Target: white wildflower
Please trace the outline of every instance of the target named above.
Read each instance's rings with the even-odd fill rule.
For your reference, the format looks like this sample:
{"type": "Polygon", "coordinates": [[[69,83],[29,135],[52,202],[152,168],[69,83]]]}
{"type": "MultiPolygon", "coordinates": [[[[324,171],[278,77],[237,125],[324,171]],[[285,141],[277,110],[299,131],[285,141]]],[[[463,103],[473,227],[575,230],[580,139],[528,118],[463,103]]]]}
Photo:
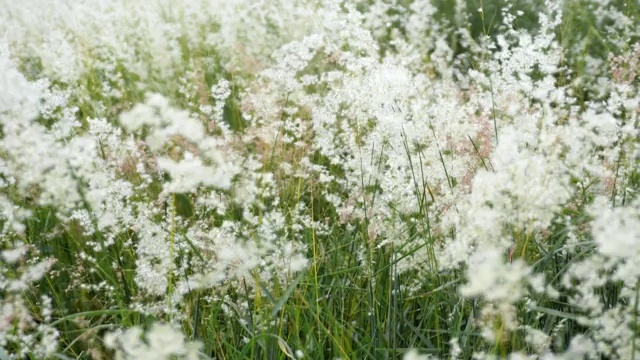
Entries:
{"type": "Polygon", "coordinates": [[[130,328],[125,331],[117,331],[109,333],[105,335],[104,342],[107,347],[114,350],[116,358],[124,360],[130,359],[141,360],[145,359],[152,360],[166,360],[175,358],[188,360],[197,359],[201,344],[197,342],[186,342],[183,334],[172,326],[167,324],[154,323],[146,333],[140,327],[134,327],[130,328]]]}

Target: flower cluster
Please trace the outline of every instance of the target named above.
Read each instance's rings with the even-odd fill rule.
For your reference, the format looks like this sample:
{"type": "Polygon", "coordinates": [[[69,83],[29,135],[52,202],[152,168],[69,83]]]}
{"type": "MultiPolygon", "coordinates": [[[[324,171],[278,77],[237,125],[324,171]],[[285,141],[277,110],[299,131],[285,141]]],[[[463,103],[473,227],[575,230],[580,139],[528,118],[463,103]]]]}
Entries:
{"type": "Polygon", "coordinates": [[[201,344],[194,342],[188,342],[184,341],[183,335],[169,325],[156,323],[146,332],[137,327],[130,328],[125,331],[118,331],[109,333],[105,337],[105,344],[108,348],[115,349],[115,359],[121,360],[134,359],[163,359],[161,360],[174,359],[195,360],[199,358],[199,352],[201,344]]]}
{"type": "MultiPolygon", "coordinates": [[[[106,348],[119,359],[173,358],[196,359],[225,346],[255,346],[252,355],[272,357],[278,347],[287,357],[297,359],[335,345],[344,357],[351,348],[364,349],[361,333],[371,332],[373,350],[438,343],[437,354],[454,358],[568,359],[585,357],[632,358],[640,352],[638,314],[640,296],[640,152],[640,21],[638,12],[610,1],[515,1],[505,5],[456,0],[451,8],[436,0],[372,0],[353,3],[336,0],[59,1],[54,8],[39,0],[4,3],[0,14],[0,358],[49,357],[60,351],[101,351],[89,337],[108,322],[129,327],[103,336],[106,348]],[[368,293],[367,324],[349,324],[342,340],[336,341],[331,327],[353,315],[353,305],[337,304],[331,296],[339,289],[356,298],[368,293]],[[437,310],[419,309],[427,319],[408,320],[417,298],[435,299],[437,310]],[[229,337],[190,342],[204,325],[229,337]],[[416,326],[444,322],[448,328],[442,336],[416,326]],[[65,325],[74,313],[89,314],[88,324],[65,325]],[[294,327],[300,321],[311,321],[312,332],[294,327]],[[74,338],[75,327],[86,326],[82,336],[74,338]],[[392,335],[407,328],[407,336],[392,335]]],[[[432,358],[413,349],[404,359],[432,358]]]]}

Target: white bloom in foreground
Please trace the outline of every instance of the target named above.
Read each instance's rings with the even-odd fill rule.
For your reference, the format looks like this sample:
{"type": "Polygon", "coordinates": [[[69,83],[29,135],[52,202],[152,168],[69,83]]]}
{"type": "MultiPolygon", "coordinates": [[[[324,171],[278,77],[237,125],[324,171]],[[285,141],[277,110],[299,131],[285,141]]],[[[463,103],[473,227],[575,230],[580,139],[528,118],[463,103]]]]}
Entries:
{"type": "Polygon", "coordinates": [[[599,252],[610,257],[620,259],[627,259],[631,260],[637,258],[640,254],[640,202],[637,201],[630,206],[612,208],[606,205],[606,199],[602,198],[601,205],[594,205],[591,211],[595,216],[593,224],[593,231],[594,239],[598,247],[599,252]]]}
{"type": "MultiPolygon", "coordinates": [[[[52,266],[54,260],[44,259],[37,262],[32,258],[28,258],[28,245],[16,245],[13,249],[9,249],[0,253],[0,303],[0,359],[16,359],[33,358],[42,359],[49,358],[58,349],[58,330],[50,325],[53,311],[50,297],[42,296],[40,302],[34,302],[33,298],[27,299],[25,295],[29,290],[34,288],[52,266]],[[7,271],[11,268],[5,266],[4,262],[11,264],[20,263],[29,265],[22,265],[15,270],[7,271]],[[11,350],[10,354],[5,353],[7,349],[11,350]]],[[[0,237],[0,241],[5,239],[0,237]]]]}
{"type": "Polygon", "coordinates": [[[21,244],[20,244],[18,245],[12,249],[5,250],[0,253],[1,256],[7,263],[12,264],[16,263],[19,260],[25,255],[28,249],[27,245],[21,244]]]}
{"type": "Polygon", "coordinates": [[[168,99],[158,94],[148,94],[145,103],[138,104],[128,112],[124,112],[120,117],[120,122],[126,130],[134,132],[139,131],[145,126],[149,128],[149,133],[144,140],[152,151],[159,151],[173,136],[180,136],[191,142],[196,143],[202,140],[204,136],[204,128],[202,124],[190,117],[190,114],[186,111],[174,108],[170,104],[168,99]]]}
{"type": "Polygon", "coordinates": [[[433,359],[431,356],[427,355],[421,355],[417,350],[413,349],[404,354],[403,359],[404,360],[428,360],[433,359]]]}
{"type": "Polygon", "coordinates": [[[172,193],[184,193],[194,191],[201,185],[221,188],[222,189],[230,189],[233,172],[225,172],[213,167],[204,164],[201,158],[197,157],[190,153],[186,153],[183,159],[177,162],[167,157],[159,157],[157,160],[158,168],[171,176],[171,182],[165,185],[165,192],[172,193]]]}
{"type": "MultiPolygon", "coordinates": [[[[5,42],[0,39],[0,115],[9,112],[17,112],[27,118],[35,116],[34,108],[36,110],[40,94],[18,69],[17,65],[9,58],[9,50],[5,42]]],[[[0,124],[5,120],[0,118],[0,124]]]]}
{"type": "Polygon", "coordinates": [[[530,274],[530,270],[523,261],[517,260],[511,263],[504,263],[504,255],[497,250],[493,249],[483,251],[479,251],[473,254],[469,260],[469,265],[467,273],[467,277],[468,283],[460,289],[462,295],[468,297],[482,296],[489,301],[496,301],[512,303],[520,299],[526,292],[525,281],[530,274]]]}
{"type": "Polygon", "coordinates": [[[136,326],[125,331],[118,331],[107,334],[104,339],[106,347],[115,350],[115,358],[123,360],[128,359],[142,360],[185,359],[190,360],[199,358],[198,354],[201,347],[200,342],[185,342],[183,334],[167,324],[160,324],[156,323],[147,331],[143,339],[143,330],[136,326]]]}

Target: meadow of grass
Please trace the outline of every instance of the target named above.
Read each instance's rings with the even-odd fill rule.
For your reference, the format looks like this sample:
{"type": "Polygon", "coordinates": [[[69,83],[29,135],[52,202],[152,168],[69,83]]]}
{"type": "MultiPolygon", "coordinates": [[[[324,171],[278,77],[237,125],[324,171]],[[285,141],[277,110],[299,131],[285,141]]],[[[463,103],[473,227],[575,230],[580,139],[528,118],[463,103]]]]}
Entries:
{"type": "Polygon", "coordinates": [[[550,359],[640,359],[640,4],[635,0],[268,0],[59,0],[1,0],[0,5],[0,360],[13,359],[550,359]]]}

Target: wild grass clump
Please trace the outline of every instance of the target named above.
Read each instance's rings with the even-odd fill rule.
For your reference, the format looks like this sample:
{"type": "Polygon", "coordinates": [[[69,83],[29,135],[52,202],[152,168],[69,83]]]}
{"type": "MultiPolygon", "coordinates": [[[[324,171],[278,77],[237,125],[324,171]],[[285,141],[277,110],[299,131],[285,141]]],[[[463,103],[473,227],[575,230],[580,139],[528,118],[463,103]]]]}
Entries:
{"type": "Polygon", "coordinates": [[[334,0],[292,1],[59,1],[53,6],[38,0],[27,0],[0,5],[0,359],[512,359],[633,359],[640,356],[640,137],[640,13],[633,1],[505,1],[371,0],[352,3],[334,0]]]}

